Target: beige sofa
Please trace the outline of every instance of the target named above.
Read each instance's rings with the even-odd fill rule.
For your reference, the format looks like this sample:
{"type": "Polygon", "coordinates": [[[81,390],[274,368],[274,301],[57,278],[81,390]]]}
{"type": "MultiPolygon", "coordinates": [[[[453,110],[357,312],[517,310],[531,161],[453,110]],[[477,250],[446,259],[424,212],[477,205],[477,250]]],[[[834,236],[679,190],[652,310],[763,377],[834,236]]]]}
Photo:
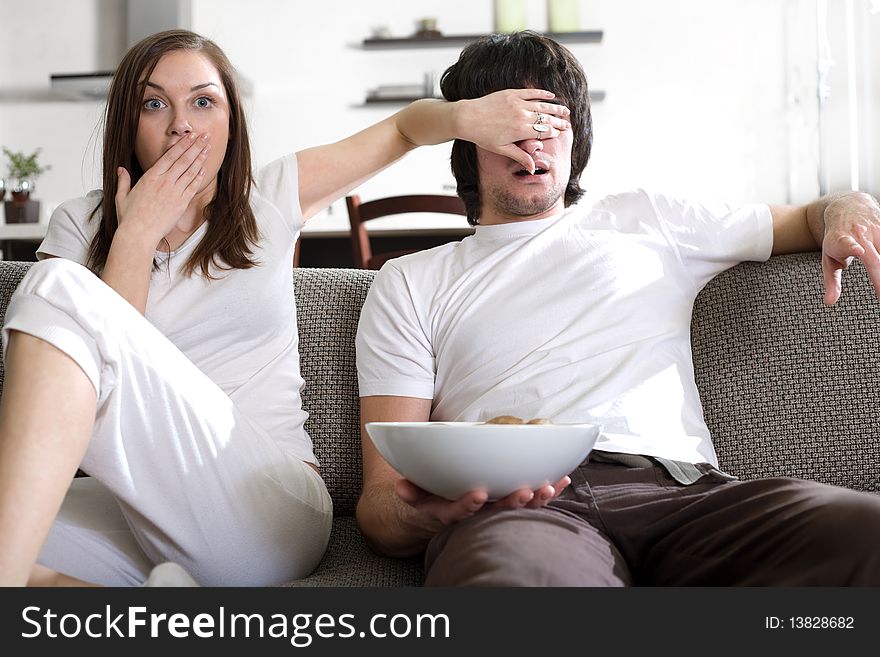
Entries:
{"type": "MultiPolygon", "coordinates": [[[[698,296],[692,325],[695,368],[706,415],[724,469],[745,478],[785,474],[870,491],[880,491],[880,307],[862,266],[856,263],[844,275],[844,294],[837,307],[827,308],[822,305],[822,278],[818,254],[773,257],[767,264],[743,263],[715,278],[698,296]]],[[[310,416],[307,425],[335,506],[335,519],[328,552],[316,572],[290,586],[418,586],[422,579],[421,561],[382,558],[370,552],[356,526],[354,512],[360,485],[360,458],[354,340],[359,312],[375,273],[361,270],[300,268],[293,271],[298,307],[302,374],[306,382],[302,397],[310,416]]],[[[0,262],[0,313],[5,314],[8,299],[30,263],[0,262]]]]}

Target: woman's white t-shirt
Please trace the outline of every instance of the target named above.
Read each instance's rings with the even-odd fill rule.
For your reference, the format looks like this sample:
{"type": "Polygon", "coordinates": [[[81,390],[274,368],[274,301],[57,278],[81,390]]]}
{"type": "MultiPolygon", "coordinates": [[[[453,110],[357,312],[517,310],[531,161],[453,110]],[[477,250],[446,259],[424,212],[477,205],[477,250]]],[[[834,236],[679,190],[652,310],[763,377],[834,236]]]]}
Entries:
{"type": "MultiPolygon", "coordinates": [[[[228,395],[238,408],[293,454],[307,462],[315,462],[312,443],[303,426],[307,416],[302,407],[297,328],[292,269],[294,246],[303,222],[299,204],[297,162],[293,154],[266,165],[258,171],[251,201],[260,236],[252,257],[259,265],[246,269],[223,270],[211,268],[217,280],[206,280],[197,269],[191,277],[183,274],[181,269],[209,226],[205,222],[173,253],[156,252],[159,267],[152,272],[145,315],[167,338],[228,395]]],[[[103,197],[99,190],[85,197],[62,203],[51,216],[47,234],[37,252],[38,259],[57,255],[85,265],[90,244],[100,222],[100,209],[94,219],[88,219],[103,197]]]]}
{"type": "Polygon", "coordinates": [[[606,451],[655,456],[681,462],[717,464],[694,378],[689,327],[696,295],[713,276],[743,260],[767,260],[772,248],[772,222],[767,205],[696,205],[641,191],[607,198],[591,208],[574,206],[560,215],[547,219],[478,227],[473,237],[389,261],[376,276],[362,312],[356,344],[360,396],[387,395],[432,399],[432,421],[484,421],[496,415],[548,418],[555,422],[591,422],[605,427],[595,448],[606,451]]]}

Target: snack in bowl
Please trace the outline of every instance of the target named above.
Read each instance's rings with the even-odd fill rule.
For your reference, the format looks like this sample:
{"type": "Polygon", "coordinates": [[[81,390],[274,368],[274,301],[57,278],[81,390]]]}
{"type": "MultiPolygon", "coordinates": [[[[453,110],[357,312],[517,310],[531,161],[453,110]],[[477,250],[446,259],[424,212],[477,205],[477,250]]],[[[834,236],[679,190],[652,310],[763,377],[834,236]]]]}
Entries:
{"type": "Polygon", "coordinates": [[[486,421],[485,424],[524,424],[525,422],[523,419],[515,416],[505,415],[497,416],[486,421]]]}
{"type": "Polygon", "coordinates": [[[527,423],[522,420],[518,422],[369,422],[365,425],[368,436],[382,456],[403,476],[420,488],[452,501],[475,489],[486,489],[490,500],[499,499],[521,488],[536,489],[555,482],[575,469],[587,456],[598,438],[601,426],[592,424],[527,423]]]}
{"type": "Polygon", "coordinates": [[[504,415],[494,417],[484,423],[487,424],[554,424],[550,420],[543,418],[533,418],[527,421],[515,416],[504,415]]]}

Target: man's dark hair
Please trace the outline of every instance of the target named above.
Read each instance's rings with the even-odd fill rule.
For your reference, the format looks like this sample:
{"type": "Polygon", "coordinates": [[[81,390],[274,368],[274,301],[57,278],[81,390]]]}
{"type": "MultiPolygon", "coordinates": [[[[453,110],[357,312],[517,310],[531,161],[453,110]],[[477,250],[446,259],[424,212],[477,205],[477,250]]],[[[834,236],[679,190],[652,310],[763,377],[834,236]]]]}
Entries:
{"type": "MultiPolygon", "coordinates": [[[[573,132],[571,174],[564,195],[564,203],[567,207],[579,200],[586,191],[579,186],[579,179],[589,159],[592,142],[591,114],[587,79],[580,64],[568,49],[551,39],[529,30],[510,34],[496,34],[483,37],[465,47],[456,62],[445,71],[441,79],[441,91],[447,101],[478,98],[500,90],[512,88],[535,88],[554,92],[557,101],[566,105],[572,111],[569,118],[573,132]]],[[[457,192],[466,205],[468,222],[475,226],[480,215],[479,179],[475,144],[456,139],[452,148],[451,167],[457,183],[457,192]]]]}

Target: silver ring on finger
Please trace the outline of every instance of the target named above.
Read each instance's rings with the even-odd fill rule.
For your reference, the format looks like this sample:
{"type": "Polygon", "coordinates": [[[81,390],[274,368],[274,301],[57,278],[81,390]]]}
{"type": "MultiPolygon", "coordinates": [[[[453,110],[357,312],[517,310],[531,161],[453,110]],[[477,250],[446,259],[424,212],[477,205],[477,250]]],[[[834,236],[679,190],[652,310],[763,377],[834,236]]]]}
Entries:
{"type": "Polygon", "coordinates": [[[542,135],[550,130],[550,126],[544,123],[543,122],[543,116],[538,112],[538,118],[532,126],[533,129],[536,133],[536,139],[540,140],[544,137],[542,135]]]}

